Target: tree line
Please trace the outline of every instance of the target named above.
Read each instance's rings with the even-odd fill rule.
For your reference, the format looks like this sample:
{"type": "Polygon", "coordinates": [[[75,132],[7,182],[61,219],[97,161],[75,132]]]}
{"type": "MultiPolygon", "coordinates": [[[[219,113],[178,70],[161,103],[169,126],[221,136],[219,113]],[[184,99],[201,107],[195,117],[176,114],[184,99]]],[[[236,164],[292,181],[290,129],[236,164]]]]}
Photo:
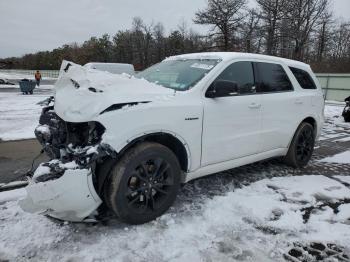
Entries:
{"type": "Polygon", "coordinates": [[[89,62],[109,62],[130,63],[134,65],[137,70],[141,70],[164,59],[169,56],[186,53],[210,51],[229,51],[258,53],[294,59],[310,63],[316,72],[350,72],[350,21],[343,21],[334,16],[331,11],[332,0],[256,0],[255,8],[249,8],[246,0],[208,0],[205,8],[196,12],[193,19],[194,23],[209,26],[209,32],[204,35],[196,32],[189,28],[184,21],[166,35],[163,23],[147,24],[139,17],[133,19],[132,27],[127,30],[120,30],[113,36],[106,34],[100,37],[93,37],[81,44],[75,43],[64,45],[51,51],[45,51],[0,60],[0,65],[7,68],[30,69],[58,69],[63,59],[69,60],[81,64],[89,62]]]}

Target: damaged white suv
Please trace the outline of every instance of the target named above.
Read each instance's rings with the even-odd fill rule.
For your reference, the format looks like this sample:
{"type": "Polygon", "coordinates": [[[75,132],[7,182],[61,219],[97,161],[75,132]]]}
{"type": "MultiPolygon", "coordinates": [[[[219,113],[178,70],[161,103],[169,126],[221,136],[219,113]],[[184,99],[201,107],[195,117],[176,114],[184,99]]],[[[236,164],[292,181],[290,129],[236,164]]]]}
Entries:
{"type": "Polygon", "coordinates": [[[174,202],[181,183],[200,177],[250,163],[274,157],[285,157],[285,162],[294,167],[304,167],[308,162],[313,152],[314,145],[323,123],[323,95],[318,82],[308,65],[295,61],[261,55],[238,53],[202,53],[170,57],[134,76],[112,74],[82,67],[64,60],[55,89],[55,96],[51,104],[44,108],[40,120],[40,124],[35,131],[37,137],[52,160],[39,166],[35,172],[27,189],[27,197],[20,201],[21,208],[29,212],[42,213],[60,219],[74,221],[85,221],[101,218],[110,212],[126,223],[136,224],[145,223],[163,214],[174,202]]]}

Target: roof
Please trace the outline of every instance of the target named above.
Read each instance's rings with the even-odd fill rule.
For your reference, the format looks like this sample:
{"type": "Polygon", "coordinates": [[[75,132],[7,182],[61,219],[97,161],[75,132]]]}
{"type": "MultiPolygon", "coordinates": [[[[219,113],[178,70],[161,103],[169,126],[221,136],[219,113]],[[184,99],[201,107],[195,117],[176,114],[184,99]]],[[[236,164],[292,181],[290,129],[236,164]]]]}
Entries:
{"type": "Polygon", "coordinates": [[[293,66],[301,68],[310,68],[310,66],[309,65],[299,61],[288,59],[272,56],[257,54],[250,53],[232,52],[206,52],[202,53],[198,53],[186,54],[175,56],[170,57],[165,60],[191,59],[221,59],[219,60],[227,61],[239,58],[240,59],[260,59],[268,61],[275,62],[283,63],[289,66],[293,66]]]}

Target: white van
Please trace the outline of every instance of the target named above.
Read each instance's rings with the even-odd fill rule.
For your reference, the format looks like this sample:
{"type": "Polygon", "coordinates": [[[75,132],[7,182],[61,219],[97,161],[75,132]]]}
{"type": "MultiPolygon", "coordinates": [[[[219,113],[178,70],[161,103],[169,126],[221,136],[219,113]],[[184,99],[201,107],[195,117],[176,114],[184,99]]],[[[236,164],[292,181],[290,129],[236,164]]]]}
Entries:
{"type": "Polygon", "coordinates": [[[135,73],[134,67],[132,64],[118,63],[105,63],[95,62],[92,62],[85,64],[84,67],[90,69],[96,69],[96,70],[109,72],[115,74],[120,74],[125,73],[130,75],[134,75],[135,73]]]}

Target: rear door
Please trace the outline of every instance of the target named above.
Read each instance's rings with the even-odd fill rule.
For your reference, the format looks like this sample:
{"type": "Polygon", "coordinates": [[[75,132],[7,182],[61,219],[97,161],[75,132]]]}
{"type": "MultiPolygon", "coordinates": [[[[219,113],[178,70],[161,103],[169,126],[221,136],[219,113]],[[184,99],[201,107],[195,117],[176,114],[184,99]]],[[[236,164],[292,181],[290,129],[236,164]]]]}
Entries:
{"type": "Polygon", "coordinates": [[[292,83],[285,69],[281,64],[266,62],[255,62],[254,67],[256,75],[257,87],[257,91],[262,97],[262,127],[261,131],[262,141],[262,151],[266,151],[288,147],[290,141],[300,121],[301,115],[305,105],[309,103],[306,102],[307,97],[300,96],[300,92],[296,92],[293,87],[292,83]]]}
{"type": "Polygon", "coordinates": [[[258,153],[261,151],[261,139],[260,135],[261,127],[261,95],[256,93],[253,66],[251,62],[245,61],[240,62],[236,62],[230,65],[220,74],[216,80],[223,80],[237,83],[238,87],[238,94],[226,97],[208,98],[204,98],[204,112],[202,142],[202,166],[218,163],[258,153]]]}

